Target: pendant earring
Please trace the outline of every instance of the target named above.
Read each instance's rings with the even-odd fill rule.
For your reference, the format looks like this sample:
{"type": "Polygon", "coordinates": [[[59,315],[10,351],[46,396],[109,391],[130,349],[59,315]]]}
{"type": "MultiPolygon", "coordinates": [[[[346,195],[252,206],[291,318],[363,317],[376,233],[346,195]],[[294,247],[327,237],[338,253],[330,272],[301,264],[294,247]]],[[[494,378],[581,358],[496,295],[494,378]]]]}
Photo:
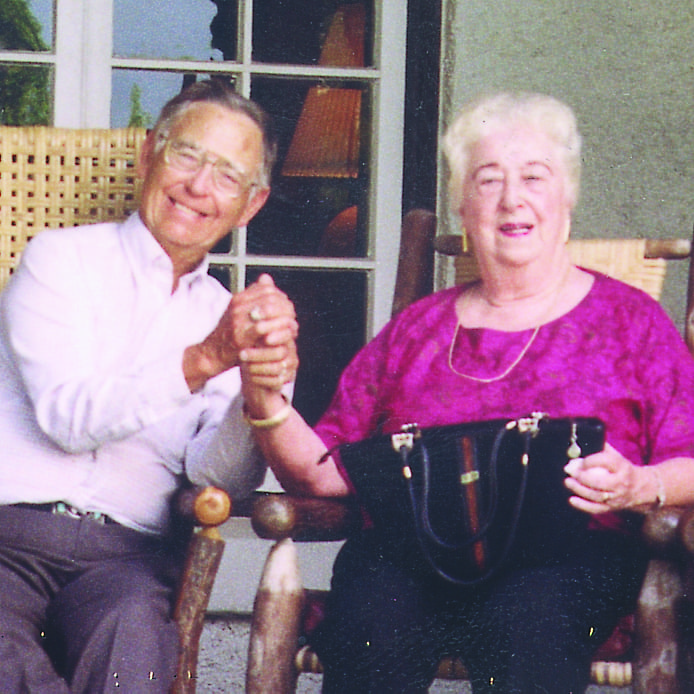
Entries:
{"type": "Polygon", "coordinates": [[[463,254],[467,254],[469,250],[468,238],[466,228],[462,226],[462,252],[463,254]]]}

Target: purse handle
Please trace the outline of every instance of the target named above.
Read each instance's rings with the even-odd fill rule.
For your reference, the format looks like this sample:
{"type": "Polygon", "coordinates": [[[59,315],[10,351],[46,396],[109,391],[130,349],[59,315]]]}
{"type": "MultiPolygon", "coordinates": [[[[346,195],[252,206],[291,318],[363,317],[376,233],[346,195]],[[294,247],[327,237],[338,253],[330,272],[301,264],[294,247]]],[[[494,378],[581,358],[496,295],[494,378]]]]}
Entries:
{"type": "Polygon", "coordinates": [[[527,485],[530,443],[535,431],[519,426],[519,432],[523,438],[523,452],[521,458],[522,472],[521,480],[516,498],[508,536],[501,552],[495,563],[481,575],[473,579],[463,579],[452,575],[438,566],[429,548],[430,543],[441,549],[457,551],[467,548],[483,539],[490,527],[498,504],[497,476],[499,453],[504,437],[512,430],[516,428],[517,422],[511,421],[500,428],[495,437],[490,460],[490,488],[489,511],[485,520],[478,532],[463,542],[459,543],[448,543],[442,540],[432,528],[429,516],[429,502],[431,466],[428,452],[422,441],[421,447],[422,481],[422,498],[420,504],[414,487],[409,460],[413,448],[405,439],[397,449],[402,461],[403,476],[405,480],[411,506],[417,540],[424,556],[430,566],[439,577],[456,585],[469,587],[478,585],[490,578],[505,561],[515,540],[527,485]]]}

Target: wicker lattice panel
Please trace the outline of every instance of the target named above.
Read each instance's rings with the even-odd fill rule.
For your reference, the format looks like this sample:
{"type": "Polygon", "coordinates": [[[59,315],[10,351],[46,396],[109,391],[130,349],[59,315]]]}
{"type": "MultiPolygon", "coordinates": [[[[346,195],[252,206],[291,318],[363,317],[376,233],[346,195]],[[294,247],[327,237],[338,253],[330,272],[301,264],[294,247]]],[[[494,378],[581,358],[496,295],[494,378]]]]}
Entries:
{"type": "MultiPolygon", "coordinates": [[[[637,287],[646,292],[656,300],[660,298],[666,270],[666,260],[661,258],[645,258],[646,243],[644,239],[621,239],[617,240],[577,240],[568,242],[573,262],[577,265],[598,271],[637,287]]],[[[474,256],[469,255],[456,257],[456,284],[470,281],[479,277],[474,256]]]]}
{"type": "Polygon", "coordinates": [[[66,129],[43,127],[0,127],[0,289],[4,286],[29,239],[43,229],[123,219],[138,206],[139,180],[135,173],[135,165],[146,134],[145,129],[66,129]]]}

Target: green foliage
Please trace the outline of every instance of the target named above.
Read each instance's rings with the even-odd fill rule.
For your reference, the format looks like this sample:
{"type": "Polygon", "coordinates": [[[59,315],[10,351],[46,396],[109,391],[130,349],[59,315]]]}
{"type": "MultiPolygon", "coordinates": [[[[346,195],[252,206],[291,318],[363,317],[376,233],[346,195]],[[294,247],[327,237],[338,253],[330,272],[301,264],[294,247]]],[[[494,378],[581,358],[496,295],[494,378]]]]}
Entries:
{"type": "Polygon", "coordinates": [[[43,67],[7,66],[0,66],[0,125],[49,125],[51,112],[49,97],[49,78],[48,69],[43,67]]]}
{"type": "Polygon", "coordinates": [[[132,88],[130,94],[130,102],[131,106],[128,127],[136,127],[147,128],[152,125],[152,116],[143,110],[141,102],[141,96],[142,92],[140,87],[136,83],[132,88]]]}
{"type": "Polygon", "coordinates": [[[40,51],[45,51],[49,50],[41,38],[41,26],[30,11],[26,0],[0,0],[0,48],[7,50],[40,51]]]}

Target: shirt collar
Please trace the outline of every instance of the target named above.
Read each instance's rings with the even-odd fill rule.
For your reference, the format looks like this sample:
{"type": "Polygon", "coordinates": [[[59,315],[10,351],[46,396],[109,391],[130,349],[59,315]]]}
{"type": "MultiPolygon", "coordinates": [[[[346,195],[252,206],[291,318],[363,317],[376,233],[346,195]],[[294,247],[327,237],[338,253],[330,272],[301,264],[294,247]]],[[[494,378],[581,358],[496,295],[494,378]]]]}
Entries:
{"type": "MultiPolygon", "coordinates": [[[[139,213],[135,212],[123,224],[122,229],[125,248],[138,275],[144,274],[151,279],[156,277],[170,289],[173,282],[173,266],[170,258],[141,220],[139,213]]],[[[202,262],[190,272],[181,277],[179,285],[183,284],[190,286],[199,279],[207,275],[209,264],[209,259],[206,255],[202,262]]]]}

